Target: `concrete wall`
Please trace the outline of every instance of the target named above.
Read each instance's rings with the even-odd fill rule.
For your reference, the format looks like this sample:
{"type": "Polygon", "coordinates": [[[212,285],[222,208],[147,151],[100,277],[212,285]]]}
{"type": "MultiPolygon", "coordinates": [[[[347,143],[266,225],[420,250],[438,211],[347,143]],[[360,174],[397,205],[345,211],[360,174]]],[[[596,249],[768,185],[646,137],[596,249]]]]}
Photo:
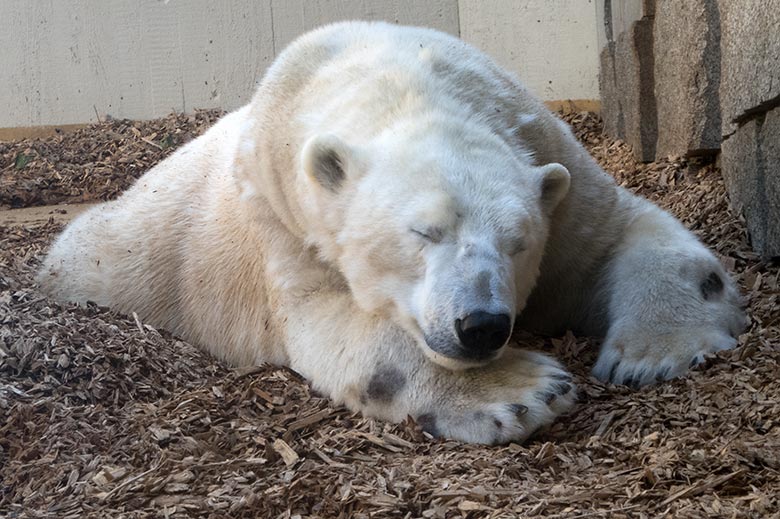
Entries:
{"type": "Polygon", "coordinates": [[[597,0],[596,7],[604,26],[598,32],[600,52],[600,71],[601,113],[606,132],[627,142],[631,145],[636,157],[641,160],[651,160],[655,158],[656,140],[656,104],[653,89],[653,76],[654,72],[653,51],[654,0],[597,0]]]}
{"type": "Polygon", "coordinates": [[[780,0],[597,0],[605,25],[599,36],[601,51],[601,87],[602,115],[606,132],[631,144],[637,158],[647,161],[669,157],[695,157],[699,160],[719,160],[732,207],[744,215],[753,248],[766,258],[780,258],[780,38],[780,0]]]}
{"type": "Polygon", "coordinates": [[[298,35],[315,26],[342,19],[382,19],[397,23],[430,26],[463,37],[495,56],[503,64],[518,73],[530,87],[547,100],[598,99],[597,22],[592,0],[252,0],[0,0],[0,50],[0,129],[87,123],[105,115],[141,119],[197,108],[237,108],[250,98],[257,81],[281,49],[298,35]]]}
{"type": "Polygon", "coordinates": [[[600,50],[604,49],[610,42],[615,40],[619,34],[628,30],[633,23],[641,19],[645,14],[645,8],[646,0],[595,0],[597,14],[597,18],[603,21],[598,28],[598,42],[600,50]]]}
{"type": "Polygon", "coordinates": [[[743,0],[737,4],[729,0],[717,0],[721,29],[720,62],[720,100],[722,144],[721,163],[732,206],[744,215],[753,247],[765,257],[773,257],[780,260],[780,39],[777,32],[780,27],[780,0],[743,0]]]}
{"type": "Polygon", "coordinates": [[[595,100],[599,98],[598,72],[598,29],[600,25],[593,0],[459,0],[461,37],[490,54],[503,66],[516,73],[532,91],[546,100],[595,100]]]}
{"type": "Polygon", "coordinates": [[[384,19],[402,23],[419,23],[458,34],[457,0],[432,0],[421,3],[413,0],[349,1],[261,0],[78,0],[1,0],[0,17],[5,28],[0,33],[0,109],[0,128],[92,122],[97,114],[133,118],[147,118],[195,108],[236,108],[249,100],[257,81],[279,51],[297,35],[320,24],[350,17],[353,12],[366,19],[384,19]]]}

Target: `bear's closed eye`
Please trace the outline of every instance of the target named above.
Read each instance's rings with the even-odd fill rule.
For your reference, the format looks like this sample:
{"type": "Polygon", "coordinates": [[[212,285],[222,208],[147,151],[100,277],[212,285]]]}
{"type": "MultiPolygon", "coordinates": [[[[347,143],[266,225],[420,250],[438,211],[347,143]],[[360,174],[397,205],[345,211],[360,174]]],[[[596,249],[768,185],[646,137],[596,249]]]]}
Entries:
{"type": "Polygon", "coordinates": [[[713,271],[700,283],[700,288],[702,295],[705,300],[709,300],[722,292],[724,285],[722,280],[718,274],[713,271]]]}
{"type": "Polygon", "coordinates": [[[433,243],[438,243],[442,241],[444,234],[444,230],[440,228],[432,227],[430,228],[423,228],[419,229],[415,228],[411,228],[410,231],[424,239],[433,243]]]}
{"type": "Polygon", "coordinates": [[[510,242],[509,247],[510,252],[510,256],[514,256],[523,252],[528,248],[525,242],[522,238],[516,238],[510,242]]]}

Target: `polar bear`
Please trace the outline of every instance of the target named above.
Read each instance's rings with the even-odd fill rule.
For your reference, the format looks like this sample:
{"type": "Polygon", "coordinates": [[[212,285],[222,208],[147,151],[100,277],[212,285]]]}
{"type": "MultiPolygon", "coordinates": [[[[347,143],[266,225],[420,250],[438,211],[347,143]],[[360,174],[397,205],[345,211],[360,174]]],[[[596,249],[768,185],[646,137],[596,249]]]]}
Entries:
{"type": "Polygon", "coordinates": [[[224,117],[215,126],[146,173],[119,199],[99,205],[71,223],[51,247],[38,278],[42,287],[60,301],[95,302],[129,313],[136,312],[144,321],[169,330],[234,365],[274,363],[291,367],[309,380],[313,388],[366,415],[396,422],[411,416],[432,434],[480,444],[521,441],[571,407],[576,394],[570,376],[558,362],[543,354],[506,347],[513,328],[555,333],[568,329],[606,337],[593,373],[601,379],[635,386],[679,376],[708,353],[735,346],[745,318],[735,286],[714,256],[671,215],[620,188],[602,171],[564,125],[512,76],[482,53],[454,37],[432,30],[379,23],[348,22],[327,26],[298,38],[271,65],[250,104],[224,117]]]}

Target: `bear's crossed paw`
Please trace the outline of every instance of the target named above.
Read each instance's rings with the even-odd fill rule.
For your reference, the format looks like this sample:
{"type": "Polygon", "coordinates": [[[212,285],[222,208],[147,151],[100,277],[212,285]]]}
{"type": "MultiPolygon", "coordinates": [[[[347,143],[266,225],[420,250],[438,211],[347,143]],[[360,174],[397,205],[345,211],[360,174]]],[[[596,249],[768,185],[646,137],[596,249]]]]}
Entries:
{"type": "Polygon", "coordinates": [[[557,417],[571,408],[576,399],[576,390],[572,382],[572,377],[554,360],[542,354],[519,350],[510,350],[494,365],[467,371],[459,375],[468,380],[455,391],[448,391],[438,404],[440,409],[426,411],[416,417],[416,422],[427,432],[435,436],[482,444],[503,444],[511,441],[522,442],[539,429],[552,423],[557,417]]]}

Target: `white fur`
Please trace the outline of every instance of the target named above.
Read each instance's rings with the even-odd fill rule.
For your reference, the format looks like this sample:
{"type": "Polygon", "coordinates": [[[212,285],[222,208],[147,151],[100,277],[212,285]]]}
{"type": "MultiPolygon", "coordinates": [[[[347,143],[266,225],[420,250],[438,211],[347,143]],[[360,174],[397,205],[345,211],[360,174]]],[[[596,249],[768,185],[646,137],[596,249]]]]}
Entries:
{"type": "Polygon", "coordinates": [[[569,327],[608,336],[595,374],[616,378],[678,375],[700,354],[733,345],[726,337],[738,333],[740,315],[733,286],[707,250],[673,218],[616,186],[585,152],[568,130],[513,78],[484,55],[459,40],[431,30],[356,22],[325,27],[297,39],[271,66],[250,105],[228,115],[205,134],[152,169],[118,200],[104,204],[74,220],[53,245],[39,277],[42,286],[59,299],[108,305],[168,329],[233,364],[275,363],[289,365],[309,379],[314,388],[366,414],[397,421],[411,415],[439,434],[468,441],[490,443],[521,440],[571,406],[575,393],[560,365],[543,355],[501,348],[491,357],[471,358],[460,343],[453,323],[474,311],[511,315],[520,326],[551,331],[569,327]],[[701,278],[716,270],[726,285],[722,295],[707,301],[698,296],[701,278]]]}

